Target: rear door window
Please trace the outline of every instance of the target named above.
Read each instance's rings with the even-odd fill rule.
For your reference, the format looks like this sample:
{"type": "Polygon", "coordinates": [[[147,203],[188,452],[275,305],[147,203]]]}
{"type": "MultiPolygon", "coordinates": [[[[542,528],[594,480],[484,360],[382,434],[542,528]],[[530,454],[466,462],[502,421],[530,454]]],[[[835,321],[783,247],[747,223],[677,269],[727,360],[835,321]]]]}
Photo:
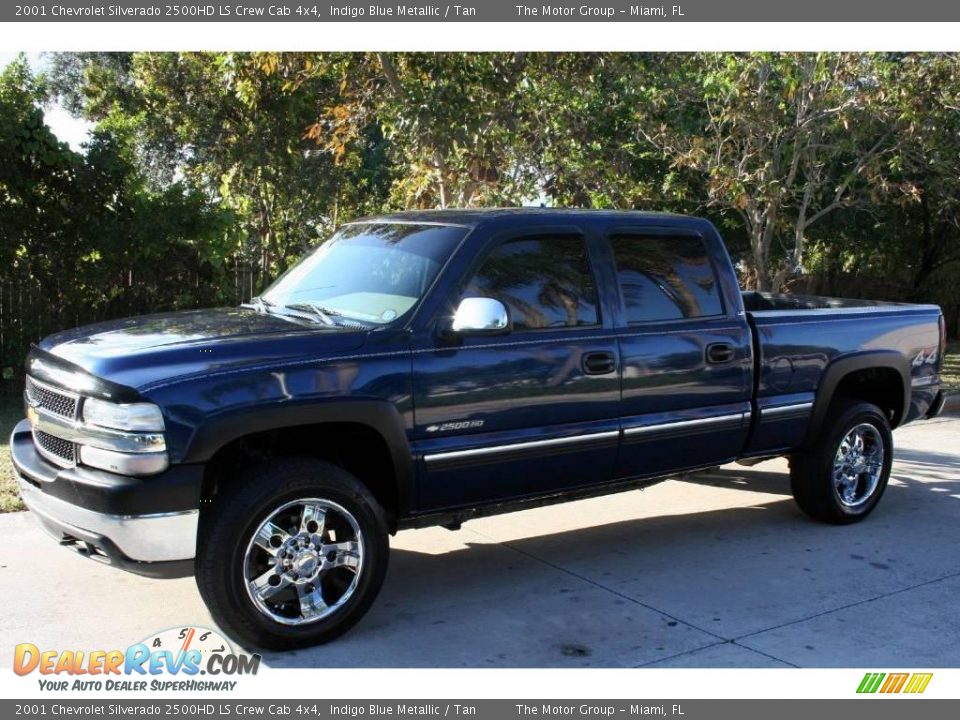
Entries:
{"type": "Polygon", "coordinates": [[[696,318],[723,315],[723,306],[718,283],[702,239],[690,236],[664,236],[618,235],[610,238],[628,323],[635,323],[696,318]]]}

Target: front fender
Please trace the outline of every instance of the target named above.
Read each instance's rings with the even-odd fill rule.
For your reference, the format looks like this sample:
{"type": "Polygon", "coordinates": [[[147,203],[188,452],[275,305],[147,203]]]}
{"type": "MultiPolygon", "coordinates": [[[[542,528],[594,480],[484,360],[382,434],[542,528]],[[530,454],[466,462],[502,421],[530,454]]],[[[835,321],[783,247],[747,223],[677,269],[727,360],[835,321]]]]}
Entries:
{"type": "Polygon", "coordinates": [[[205,420],[192,437],[181,461],[185,463],[206,463],[221,449],[233,441],[245,436],[261,432],[322,423],[354,423],[368,426],[378,433],[386,442],[396,474],[397,489],[401,509],[411,509],[415,496],[415,475],[412,454],[407,438],[403,419],[394,404],[383,400],[369,399],[339,399],[296,403],[285,403],[271,407],[253,406],[232,410],[205,420]]]}

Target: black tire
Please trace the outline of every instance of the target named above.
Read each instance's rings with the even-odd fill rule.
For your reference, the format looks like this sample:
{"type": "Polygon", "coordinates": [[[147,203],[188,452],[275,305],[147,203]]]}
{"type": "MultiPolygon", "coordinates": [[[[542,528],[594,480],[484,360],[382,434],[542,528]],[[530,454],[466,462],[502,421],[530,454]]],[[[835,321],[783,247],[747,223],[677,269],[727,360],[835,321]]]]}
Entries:
{"type": "Polygon", "coordinates": [[[878,407],[870,403],[845,399],[835,401],[831,406],[819,434],[809,448],[792,456],[790,461],[792,493],[797,504],[806,514],[818,520],[834,524],[847,524],[861,521],[872,512],[880,500],[888,483],[893,457],[893,439],[888,419],[878,407]],[[841,441],[855,428],[863,424],[873,427],[883,450],[883,460],[879,479],[871,492],[867,492],[870,483],[862,478],[863,496],[854,504],[843,501],[833,478],[834,462],[839,450],[841,441]]]}
{"type": "MultiPolygon", "coordinates": [[[[312,458],[279,458],[251,468],[237,482],[221,493],[202,518],[195,563],[197,587],[216,624],[243,643],[269,649],[284,650],[325,643],[343,634],[362,618],[375,600],[386,574],[389,553],[388,530],[383,510],[366,487],[343,468],[312,458]],[[287,504],[309,498],[329,501],[348,511],[362,534],[362,563],[348,599],[328,616],[297,625],[287,625],[272,618],[255,603],[244,575],[249,562],[247,551],[253,537],[262,524],[287,504]]],[[[296,584],[283,590],[296,598],[296,584]]],[[[350,568],[334,568],[332,574],[348,572],[350,568]]],[[[346,537],[352,526],[341,523],[346,537]]],[[[284,607],[295,607],[292,599],[284,607]]],[[[316,586],[323,582],[317,574],[316,586]]],[[[262,560],[272,563],[265,555],[262,560]]]]}

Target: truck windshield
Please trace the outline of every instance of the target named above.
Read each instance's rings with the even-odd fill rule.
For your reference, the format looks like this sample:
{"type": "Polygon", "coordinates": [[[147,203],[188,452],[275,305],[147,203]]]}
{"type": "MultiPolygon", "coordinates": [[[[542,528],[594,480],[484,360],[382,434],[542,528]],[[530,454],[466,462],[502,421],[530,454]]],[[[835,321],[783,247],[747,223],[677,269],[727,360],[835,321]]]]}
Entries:
{"type": "Polygon", "coordinates": [[[358,223],[345,226],[277,279],[261,297],[267,305],[303,310],[313,308],[314,314],[327,320],[340,317],[373,324],[386,324],[397,320],[410,312],[430,286],[443,264],[468,231],[464,227],[410,223],[358,223]]]}

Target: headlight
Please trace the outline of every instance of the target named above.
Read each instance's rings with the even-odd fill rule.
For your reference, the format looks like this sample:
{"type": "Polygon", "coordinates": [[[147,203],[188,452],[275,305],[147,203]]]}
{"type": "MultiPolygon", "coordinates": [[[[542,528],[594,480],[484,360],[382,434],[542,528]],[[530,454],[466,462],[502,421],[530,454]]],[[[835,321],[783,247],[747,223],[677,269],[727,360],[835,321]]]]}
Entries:
{"type": "Polygon", "coordinates": [[[82,415],[85,423],[101,427],[127,431],[147,431],[162,432],[165,428],[161,410],[158,406],[148,403],[119,404],[88,398],[83,401],[82,415]]]}

